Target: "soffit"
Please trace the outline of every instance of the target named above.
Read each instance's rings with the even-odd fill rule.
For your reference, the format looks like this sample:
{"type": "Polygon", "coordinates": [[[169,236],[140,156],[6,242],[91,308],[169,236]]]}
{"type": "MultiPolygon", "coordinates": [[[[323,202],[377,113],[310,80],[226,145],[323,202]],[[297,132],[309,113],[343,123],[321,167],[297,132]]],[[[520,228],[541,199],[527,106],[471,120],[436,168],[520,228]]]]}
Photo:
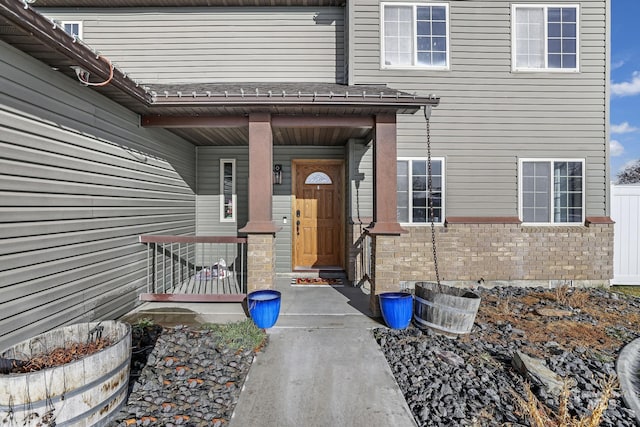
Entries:
{"type": "MultiPolygon", "coordinates": [[[[329,128],[317,127],[312,129],[294,127],[296,128],[279,128],[273,129],[273,145],[280,145],[338,146],[344,145],[350,138],[361,139],[370,139],[370,129],[341,127],[337,128],[329,128]]],[[[197,146],[248,146],[248,128],[181,128],[168,130],[197,146]]]]}

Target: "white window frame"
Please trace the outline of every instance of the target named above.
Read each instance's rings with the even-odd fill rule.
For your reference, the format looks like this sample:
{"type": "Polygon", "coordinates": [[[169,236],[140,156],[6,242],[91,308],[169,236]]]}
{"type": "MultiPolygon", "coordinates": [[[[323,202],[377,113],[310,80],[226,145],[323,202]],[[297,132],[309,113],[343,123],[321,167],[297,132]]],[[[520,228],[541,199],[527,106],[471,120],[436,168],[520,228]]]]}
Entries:
{"type": "Polygon", "coordinates": [[[219,197],[220,213],[220,222],[236,222],[237,218],[237,206],[236,183],[237,181],[236,176],[236,159],[220,159],[220,193],[219,197]],[[232,166],[232,209],[233,209],[231,217],[225,217],[225,205],[224,182],[224,165],[230,163],[232,166]]]}
{"type": "Polygon", "coordinates": [[[519,3],[511,5],[511,60],[513,72],[538,72],[569,73],[576,73],[580,72],[580,4],[566,4],[562,3],[550,4],[525,4],[519,3]],[[550,68],[548,65],[548,8],[576,8],[576,68],[550,68]],[[539,9],[543,9],[544,24],[543,28],[544,34],[544,67],[539,68],[516,67],[516,57],[517,53],[516,48],[517,35],[516,20],[516,8],[539,9]]]}
{"type": "Polygon", "coordinates": [[[519,218],[523,225],[544,226],[580,226],[584,225],[586,217],[586,163],[584,158],[523,158],[518,160],[518,206],[519,218]],[[554,216],[555,208],[553,164],[557,162],[578,162],[582,164],[582,185],[581,189],[582,197],[582,214],[580,222],[554,222],[554,216]],[[550,163],[551,169],[551,173],[549,186],[550,196],[550,213],[549,222],[524,222],[523,207],[523,165],[527,162],[546,162],[550,163]]]}
{"type": "MultiPolygon", "coordinates": [[[[437,225],[443,225],[445,221],[445,193],[446,189],[445,184],[445,157],[431,157],[431,161],[441,161],[441,184],[442,188],[441,193],[442,202],[441,211],[441,220],[433,223],[437,225]]],[[[427,213],[427,222],[412,222],[413,197],[412,196],[414,190],[410,187],[409,192],[408,209],[410,222],[402,222],[399,224],[410,226],[430,226],[431,223],[428,218],[429,213],[427,213]]],[[[427,161],[427,157],[398,157],[395,162],[404,161],[409,162],[409,172],[412,176],[411,171],[412,173],[411,162],[414,161],[427,161]]],[[[428,187],[427,192],[428,194],[428,187]]]]}
{"type": "Polygon", "coordinates": [[[429,2],[422,3],[420,2],[380,2],[380,69],[429,70],[450,70],[450,14],[449,3],[429,2]],[[421,65],[417,64],[417,27],[416,23],[417,19],[417,13],[416,11],[418,6],[432,6],[445,7],[446,19],[446,66],[421,65]],[[412,32],[414,46],[413,47],[413,63],[416,65],[389,65],[385,63],[386,52],[385,43],[385,30],[384,26],[385,18],[385,6],[409,6],[413,8],[412,25],[413,23],[412,32]]]}
{"type": "MultiPolygon", "coordinates": [[[[65,32],[66,32],[66,30],[65,26],[68,25],[78,25],[78,33],[77,38],[82,40],[83,36],[83,25],[82,21],[62,21],[61,20],[60,25],[65,32]]],[[[73,35],[67,32],[67,34],[73,35]]]]}

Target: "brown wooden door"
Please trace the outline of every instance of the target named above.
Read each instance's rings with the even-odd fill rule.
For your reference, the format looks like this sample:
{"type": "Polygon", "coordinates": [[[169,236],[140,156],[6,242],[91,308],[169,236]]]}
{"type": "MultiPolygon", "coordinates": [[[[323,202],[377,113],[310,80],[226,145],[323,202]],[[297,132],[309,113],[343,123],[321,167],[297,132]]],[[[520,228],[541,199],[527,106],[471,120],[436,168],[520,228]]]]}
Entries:
{"type": "Polygon", "coordinates": [[[294,205],[292,217],[293,251],[293,268],[313,268],[332,267],[343,268],[344,227],[343,214],[343,196],[344,190],[343,177],[344,163],[339,160],[295,160],[293,164],[294,182],[294,205]]]}

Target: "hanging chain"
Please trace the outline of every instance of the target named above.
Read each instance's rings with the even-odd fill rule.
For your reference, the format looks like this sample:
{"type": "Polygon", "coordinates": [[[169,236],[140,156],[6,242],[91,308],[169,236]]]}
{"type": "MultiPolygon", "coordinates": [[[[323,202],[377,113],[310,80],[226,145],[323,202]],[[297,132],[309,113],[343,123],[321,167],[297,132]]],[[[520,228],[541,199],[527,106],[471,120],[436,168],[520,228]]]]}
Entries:
{"type": "Polygon", "coordinates": [[[424,111],[426,122],[427,155],[427,177],[428,201],[430,220],[432,244],[434,266],[437,286],[440,293],[442,291],[442,287],[439,274],[436,245],[435,224],[435,219],[433,201],[433,193],[432,170],[431,151],[430,128],[430,119],[426,105],[424,111]]]}

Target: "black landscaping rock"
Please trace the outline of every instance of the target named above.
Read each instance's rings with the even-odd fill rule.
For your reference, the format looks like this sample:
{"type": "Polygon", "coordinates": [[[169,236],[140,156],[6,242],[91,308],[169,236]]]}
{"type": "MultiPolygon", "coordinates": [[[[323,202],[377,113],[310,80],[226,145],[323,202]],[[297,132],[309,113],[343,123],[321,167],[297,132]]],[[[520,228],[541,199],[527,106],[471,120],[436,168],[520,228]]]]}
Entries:
{"type": "MultiPolygon", "coordinates": [[[[504,426],[528,426],[529,422],[522,414],[514,395],[524,396],[524,378],[511,365],[513,356],[524,348],[538,348],[541,354],[548,354],[544,362],[549,369],[561,377],[573,379],[569,409],[573,416],[586,415],[601,396],[602,380],[615,373],[615,354],[609,355],[597,354],[585,346],[578,346],[574,351],[569,351],[553,340],[540,344],[529,342],[525,332],[506,322],[496,324],[476,323],[470,335],[462,339],[452,339],[413,327],[400,331],[383,328],[375,329],[373,333],[388,361],[394,375],[419,426],[504,426]],[[497,343],[494,335],[497,329],[502,337],[497,343]],[[487,339],[490,334],[494,334],[493,339],[487,339]]],[[[634,414],[624,406],[619,390],[615,390],[601,421],[602,426],[636,426],[634,414]]],[[[491,290],[481,289],[481,295],[492,294],[504,299],[528,294],[532,289],[514,288],[496,288],[491,290]]],[[[539,400],[554,410],[558,410],[558,397],[547,392],[544,387],[531,384],[532,390],[539,400]]],[[[592,294],[615,302],[625,296],[611,298],[606,290],[592,289],[592,294]]],[[[572,319],[593,325],[594,319],[582,313],[572,315],[572,319]]],[[[515,305],[520,315],[535,315],[533,307],[515,305]]],[[[633,339],[638,334],[621,328],[617,330],[633,339]]],[[[629,305],[637,312],[640,305],[635,301],[629,305]]],[[[544,306],[552,307],[552,303],[544,302],[544,306]]]]}
{"type": "Polygon", "coordinates": [[[253,349],[233,351],[218,342],[211,331],[198,331],[182,325],[174,328],[161,330],[143,367],[135,366],[131,371],[139,369],[138,377],[131,385],[132,390],[129,396],[127,405],[119,412],[110,426],[115,427],[140,425],[159,426],[177,426],[224,425],[228,424],[255,353],[253,349]]]}

